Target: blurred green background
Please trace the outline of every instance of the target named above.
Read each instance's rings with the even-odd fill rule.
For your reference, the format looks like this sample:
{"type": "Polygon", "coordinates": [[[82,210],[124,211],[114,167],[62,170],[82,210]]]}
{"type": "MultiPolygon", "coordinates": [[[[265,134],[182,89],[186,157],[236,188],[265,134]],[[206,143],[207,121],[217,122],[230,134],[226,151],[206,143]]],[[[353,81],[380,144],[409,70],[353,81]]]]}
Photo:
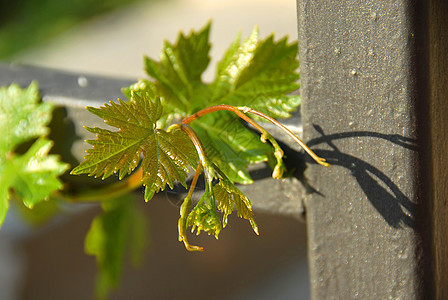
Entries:
{"type": "Polygon", "coordinates": [[[16,0],[14,1],[0,1],[0,59],[6,59],[16,53],[36,45],[40,45],[59,35],[65,31],[86,20],[92,17],[116,10],[128,5],[142,0],[114,0],[102,1],[80,0],[16,0]]]}

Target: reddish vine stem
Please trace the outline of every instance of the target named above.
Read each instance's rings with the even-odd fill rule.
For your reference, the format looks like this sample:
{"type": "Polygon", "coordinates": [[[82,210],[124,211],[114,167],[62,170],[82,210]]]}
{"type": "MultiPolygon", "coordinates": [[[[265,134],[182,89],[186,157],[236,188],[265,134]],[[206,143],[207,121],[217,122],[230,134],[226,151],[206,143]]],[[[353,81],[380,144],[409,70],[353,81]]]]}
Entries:
{"type": "Polygon", "coordinates": [[[205,151],[203,146],[199,138],[192,128],[186,124],[182,123],[183,124],[179,125],[180,129],[186,133],[189,137],[193,143],[196,149],[199,156],[200,161],[204,167],[207,166],[207,161],[205,151]]]}
{"type": "Polygon", "coordinates": [[[195,188],[200,174],[201,174],[202,167],[202,163],[199,161],[198,165],[195,172],[194,177],[193,177],[191,185],[190,185],[188,193],[186,197],[191,198],[193,194],[195,188]]]}
{"type": "Polygon", "coordinates": [[[241,118],[253,126],[259,131],[263,133],[264,129],[254,121],[242,113],[238,108],[234,106],[223,104],[220,105],[212,106],[202,110],[186,118],[181,122],[186,125],[190,123],[198,118],[210,113],[222,110],[225,110],[233,112],[239,116],[241,118]]]}
{"type": "MultiPolygon", "coordinates": [[[[214,177],[215,171],[213,166],[208,161],[206,155],[205,150],[199,138],[193,129],[189,126],[185,124],[181,124],[180,127],[189,137],[192,141],[198,153],[200,162],[201,162],[203,167],[206,187],[212,192],[212,182],[214,177]]],[[[210,204],[214,210],[215,204],[212,200],[210,204]]]]}
{"type": "Polygon", "coordinates": [[[272,118],[267,115],[260,112],[247,107],[238,107],[239,110],[245,112],[251,113],[259,116],[264,118],[272,123],[277,126],[284,131],[300,145],[317,163],[327,167],[329,166],[329,163],[325,162],[325,159],[318,156],[299,138],[289,129],[285,126],[273,118],[272,118]]]}
{"type": "Polygon", "coordinates": [[[184,200],[181,206],[180,211],[180,217],[178,223],[179,241],[183,241],[185,246],[188,251],[203,251],[203,247],[198,246],[194,246],[189,243],[186,235],[187,223],[188,214],[191,208],[192,196],[200,174],[201,173],[202,165],[201,161],[199,161],[198,165],[187,195],[184,200]]]}
{"type": "Polygon", "coordinates": [[[251,113],[259,116],[269,121],[284,131],[298,143],[317,163],[327,167],[330,165],[324,159],[318,156],[299,138],[290,130],[285,126],[274,119],[263,113],[252,109],[248,107],[236,107],[231,105],[221,104],[204,109],[184,119],[182,122],[183,125],[187,125],[198,118],[210,113],[222,110],[225,110],[233,112],[241,118],[250,124],[263,134],[267,131],[250,118],[243,113],[251,113]]]}

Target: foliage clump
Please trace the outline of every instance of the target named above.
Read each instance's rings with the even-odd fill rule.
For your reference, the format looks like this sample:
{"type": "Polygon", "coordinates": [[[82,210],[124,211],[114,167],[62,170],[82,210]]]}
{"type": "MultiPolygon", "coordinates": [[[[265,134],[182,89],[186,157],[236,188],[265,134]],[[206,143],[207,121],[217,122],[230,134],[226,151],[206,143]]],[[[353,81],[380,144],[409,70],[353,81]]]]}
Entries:
{"type": "Polygon", "coordinates": [[[120,180],[140,166],[140,181],[145,187],[145,200],[149,201],[155,194],[176,181],[186,186],[188,167],[196,170],[190,189],[180,209],[179,230],[179,240],[184,242],[187,249],[202,251],[202,247],[189,245],[186,233],[189,227],[198,234],[203,231],[218,238],[221,229],[227,225],[229,215],[235,208],[239,217],[247,219],[257,235],[258,228],[254,219],[250,201],[235,185],[235,183],[247,184],[253,182],[247,170],[248,165],[266,161],[273,167],[273,178],[281,178],[286,169],[282,159],[283,152],[273,137],[255,121],[263,119],[272,122],[290,135],[321,164],[326,165],[323,159],[319,158],[285,127],[273,118],[286,118],[300,103],[300,96],[288,94],[299,88],[298,79],[297,43],[288,44],[286,38],[274,42],[273,34],[264,40],[259,40],[257,27],[243,43],[239,34],[217,65],[215,81],[205,84],[201,78],[210,61],[209,55],[210,47],[209,39],[210,23],[198,32],[192,31],[187,37],[181,32],[175,44],[166,41],[158,61],[145,57],[145,69],[152,80],[143,79],[123,90],[129,101],[111,102],[100,108],[88,107],[89,111],[104,119],[105,123],[119,129],[114,131],[98,128],[86,128],[97,135],[97,140],[86,141],[94,146],[89,150],[85,161],[72,170],[72,174],[87,174],[104,178],[118,172],[120,180]],[[192,195],[200,173],[204,174],[205,192],[193,208],[192,195]],[[252,125],[261,135],[248,128],[247,124],[252,125]],[[222,221],[218,215],[219,211],[223,213],[222,221]],[[249,118],[249,114],[254,115],[256,120],[249,118]]]}

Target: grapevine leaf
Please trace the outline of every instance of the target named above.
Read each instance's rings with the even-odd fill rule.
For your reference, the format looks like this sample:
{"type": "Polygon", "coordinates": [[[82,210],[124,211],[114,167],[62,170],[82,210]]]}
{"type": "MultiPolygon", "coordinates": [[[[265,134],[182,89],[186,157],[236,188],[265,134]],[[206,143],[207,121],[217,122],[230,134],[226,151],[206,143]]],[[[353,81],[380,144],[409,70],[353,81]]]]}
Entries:
{"type": "Polygon", "coordinates": [[[252,210],[252,206],[248,198],[227,178],[223,177],[219,181],[216,185],[213,186],[214,196],[218,204],[217,208],[224,213],[223,220],[223,227],[227,226],[228,217],[233,211],[236,207],[238,217],[246,219],[249,221],[255,233],[258,234],[258,227],[254,219],[252,210]]]}
{"type": "MultiPolygon", "coordinates": [[[[208,39],[210,24],[207,26],[198,32],[192,32],[187,37],[181,33],[175,44],[165,42],[160,58],[160,63],[145,56],[146,72],[153,78],[157,93],[162,99],[167,114],[185,117],[207,107],[218,104],[228,104],[236,106],[249,106],[275,118],[286,118],[300,103],[300,97],[296,95],[287,95],[300,87],[297,82],[299,75],[296,71],[299,65],[297,58],[298,43],[288,44],[286,38],[276,41],[272,35],[263,40],[259,40],[257,28],[255,29],[247,40],[241,43],[240,33],[224,55],[223,59],[218,63],[215,80],[209,84],[201,82],[201,74],[208,66],[210,45],[208,39]]],[[[247,171],[248,165],[272,159],[274,150],[261,142],[231,114],[222,113],[219,117],[201,118],[192,122],[191,127],[197,132],[209,155],[232,181],[245,184],[253,182],[247,171]],[[244,147],[235,146],[235,141],[244,141],[244,147]],[[230,135],[224,132],[228,129],[233,130],[230,135]]]]}
{"type": "MultiPolygon", "coordinates": [[[[156,95],[161,94],[157,91],[157,87],[154,83],[144,79],[142,79],[128,87],[122,88],[122,92],[128,99],[132,99],[132,93],[136,93],[142,95],[148,93],[153,97],[156,95]]],[[[174,119],[180,116],[176,113],[176,109],[171,109],[173,108],[166,104],[165,98],[160,98],[162,106],[164,108],[161,117],[157,120],[156,124],[158,128],[164,128],[171,124],[174,119]]]]}
{"type": "Polygon", "coordinates": [[[39,97],[37,83],[32,83],[28,88],[22,89],[16,84],[0,88],[0,131],[4,133],[0,141],[0,226],[3,222],[9,205],[10,190],[14,190],[16,194],[28,208],[32,208],[35,204],[47,199],[54,190],[60,189],[62,185],[57,177],[67,171],[68,165],[59,161],[59,156],[47,154],[54,143],[41,136],[48,134],[47,125],[51,118],[52,105],[48,103],[39,103],[39,97]],[[37,137],[39,137],[24,154],[15,153],[16,147],[37,137]]]}
{"type": "MultiPolygon", "coordinates": [[[[215,88],[213,99],[208,105],[224,103],[236,106],[249,106],[254,109],[265,113],[274,118],[285,118],[290,117],[290,112],[294,111],[300,103],[300,96],[285,95],[299,89],[297,81],[300,76],[295,71],[299,65],[297,58],[298,50],[297,43],[287,45],[287,37],[275,43],[273,35],[261,41],[258,40],[258,32],[257,27],[248,39],[237,49],[234,43],[226,53],[223,60],[219,63],[216,78],[213,84],[215,88]]],[[[240,41],[238,36],[236,42],[240,41]]]]}
{"type": "Polygon", "coordinates": [[[97,263],[99,270],[96,286],[96,296],[101,299],[105,298],[111,289],[117,286],[120,280],[123,267],[126,250],[131,250],[136,257],[141,257],[145,242],[145,220],[143,215],[137,208],[135,200],[130,194],[119,198],[111,199],[103,202],[102,205],[104,212],[94,219],[85,240],[85,250],[87,254],[96,256],[97,263]]]}
{"type": "Polygon", "coordinates": [[[0,152],[3,157],[0,157],[0,160],[3,159],[5,154],[13,150],[16,146],[33,138],[46,135],[49,131],[47,125],[51,119],[52,105],[49,103],[39,103],[40,100],[37,83],[32,82],[27,89],[22,89],[18,84],[12,84],[8,87],[0,87],[0,129],[3,135],[0,141],[0,152]]]}
{"type": "Polygon", "coordinates": [[[55,155],[47,155],[54,142],[42,138],[37,140],[25,154],[12,160],[16,174],[15,180],[12,186],[19,197],[23,199],[23,203],[29,208],[33,208],[35,204],[43,200],[47,199],[52,191],[60,189],[62,184],[57,177],[62,174],[68,169],[68,165],[63,163],[59,162],[59,157],[55,155]]]}
{"type": "Polygon", "coordinates": [[[187,37],[180,33],[176,43],[173,45],[166,40],[163,49],[160,55],[160,62],[155,61],[149,57],[145,57],[145,64],[146,70],[149,75],[157,80],[156,85],[168,103],[177,108],[184,113],[189,111],[191,107],[190,99],[194,97],[195,93],[195,89],[202,85],[201,80],[201,76],[209,64],[210,59],[208,55],[210,48],[209,38],[210,24],[208,24],[199,32],[192,32],[187,37]]]}
{"type": "Polygon", "coordinates": [[[162,129],[157,128],[156,123],[162,114],[162,107],[159,98],[155,98],[149,93],[142,94],[134,93],[128,102],[119,100],[119,104],[112,102],[100,108],[88,107],[90,112],[104,119],[107,125],[119,128],[119,131],[111,131],[99,128],[86,128],[91,132],[97,134],[97,139],[86,141],[94,147],[86,151],[89,153],[81,164],[72,170],[72,174],[81,174],[86,173],[92,176],[106,178],[118,171],[120,179],[134,170],[140,162],[143,171],[142,182],[146,187],[145,200],[149,201],[156,192],[163,190],[167,183],[172,189],[175,179],[186,186],[185,179],[187,175],[189,165],[194,165],[197,160],[197,155],[193,144],[186,134],[178,128],[168,132],[162,129]]]}
{"type": "Polygon", "coordinates": [[[230,89],[231,83],[231,79],[226,77],[233,75],[236,76],[236,73],[231,73],[229,67],[234,62],[234,58],[236,57],[238,52],[240,48],[241,38],[241,33],[240,31],[234,41],[226,51],[222,60],[217,63],[217,68],[215,76],[215,83],[213,97],[215,99],[220,97],[218,95],[226,94],[230,89]],[[229,71],[225,72],[226,68],[229,71]]]}
{"type": "Polygon", "coordinates": [[[242,72],[252,61],[258,42],[258,30],[255,29],[244,43],[240,46],[240,36],[239,34],[234,42],[226,52],[223,59],[219,62],[218,61],[216,76],[214,84],[214,93],[211,102],[219,100],[223,98],[228,94],[234,92],[236,85],[236,83],[242,72]]]}
{"type": "Polygon", "coordinates": [[[212,196],[210,191],[206,190],[202,196],[200,201],[193,209],[189,214],[186,222],[186,226],[191,227],[191,232],[194,232],[196,229],[196,234],[199,235],[203,231],[208,233],[208,235],[214,235],[217,240],[222,227],[221,222],[217,213],[215,209],[211,208],[208,203],[203,204],[202,202],[208,202],[212,196]]]}
{"type": "Polygon", "coordinates": [[[254,231],[258,236],[258,227],[254,219],[252,210],[252,206],[249,200],[215,164],[212,163],[208,164],[208,172],[204,168],[204,173],[206,183],[205,190],[201,198],[194,208],[190,211],[192,204],[190,191],[181,206],[180,211],[180,216],[178,224],[179,236],[179,241],[183,241],[187,250],[192,251],[203,251],[202,247],[191,245],[188,240],[186,232],[188,227],[191,227],[191,232],[196,231],[197,236],[204,231],[218,239],[219,233],[227,224],[229,215],[236,209],[239,217],[249,220],[254,231]],[[218,210],[224,213],[222,223],[219,219],[217,211],[218,210]],[[219,178],[218,184],[212,185],[213,178],[219,178]],[[213,177],[208,178],[207,173],[213,177]]]}

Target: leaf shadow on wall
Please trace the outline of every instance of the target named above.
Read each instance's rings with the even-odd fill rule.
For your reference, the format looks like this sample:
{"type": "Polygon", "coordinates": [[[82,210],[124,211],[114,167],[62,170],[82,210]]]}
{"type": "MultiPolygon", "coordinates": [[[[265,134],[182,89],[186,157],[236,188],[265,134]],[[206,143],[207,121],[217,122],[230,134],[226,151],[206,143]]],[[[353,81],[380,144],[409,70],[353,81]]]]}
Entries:
{"type": "Polygon", "coordinates": [[[326,135],[321,127],[317,125],[313,125],[315,130],[322,136],[306,142],[309,147],[324,143],[330,146],[333,150],[314,150],[318,155],[325,158],[331,165],[341,166],[350,170],[352,174],[372,205],[390,226],[396,228],[404,226],[415,229],[415,216],[417,205],[411,201],[400,189],[394,182],[376,167],[354,156],[341,152],[334,143],[335,140],[347,138],[371,137],[385,140],[399,146],[413,151],[417,151],[416,140],[398,135],[390,135],[373,132],[364,131],[346,132],[326,135]]]}

